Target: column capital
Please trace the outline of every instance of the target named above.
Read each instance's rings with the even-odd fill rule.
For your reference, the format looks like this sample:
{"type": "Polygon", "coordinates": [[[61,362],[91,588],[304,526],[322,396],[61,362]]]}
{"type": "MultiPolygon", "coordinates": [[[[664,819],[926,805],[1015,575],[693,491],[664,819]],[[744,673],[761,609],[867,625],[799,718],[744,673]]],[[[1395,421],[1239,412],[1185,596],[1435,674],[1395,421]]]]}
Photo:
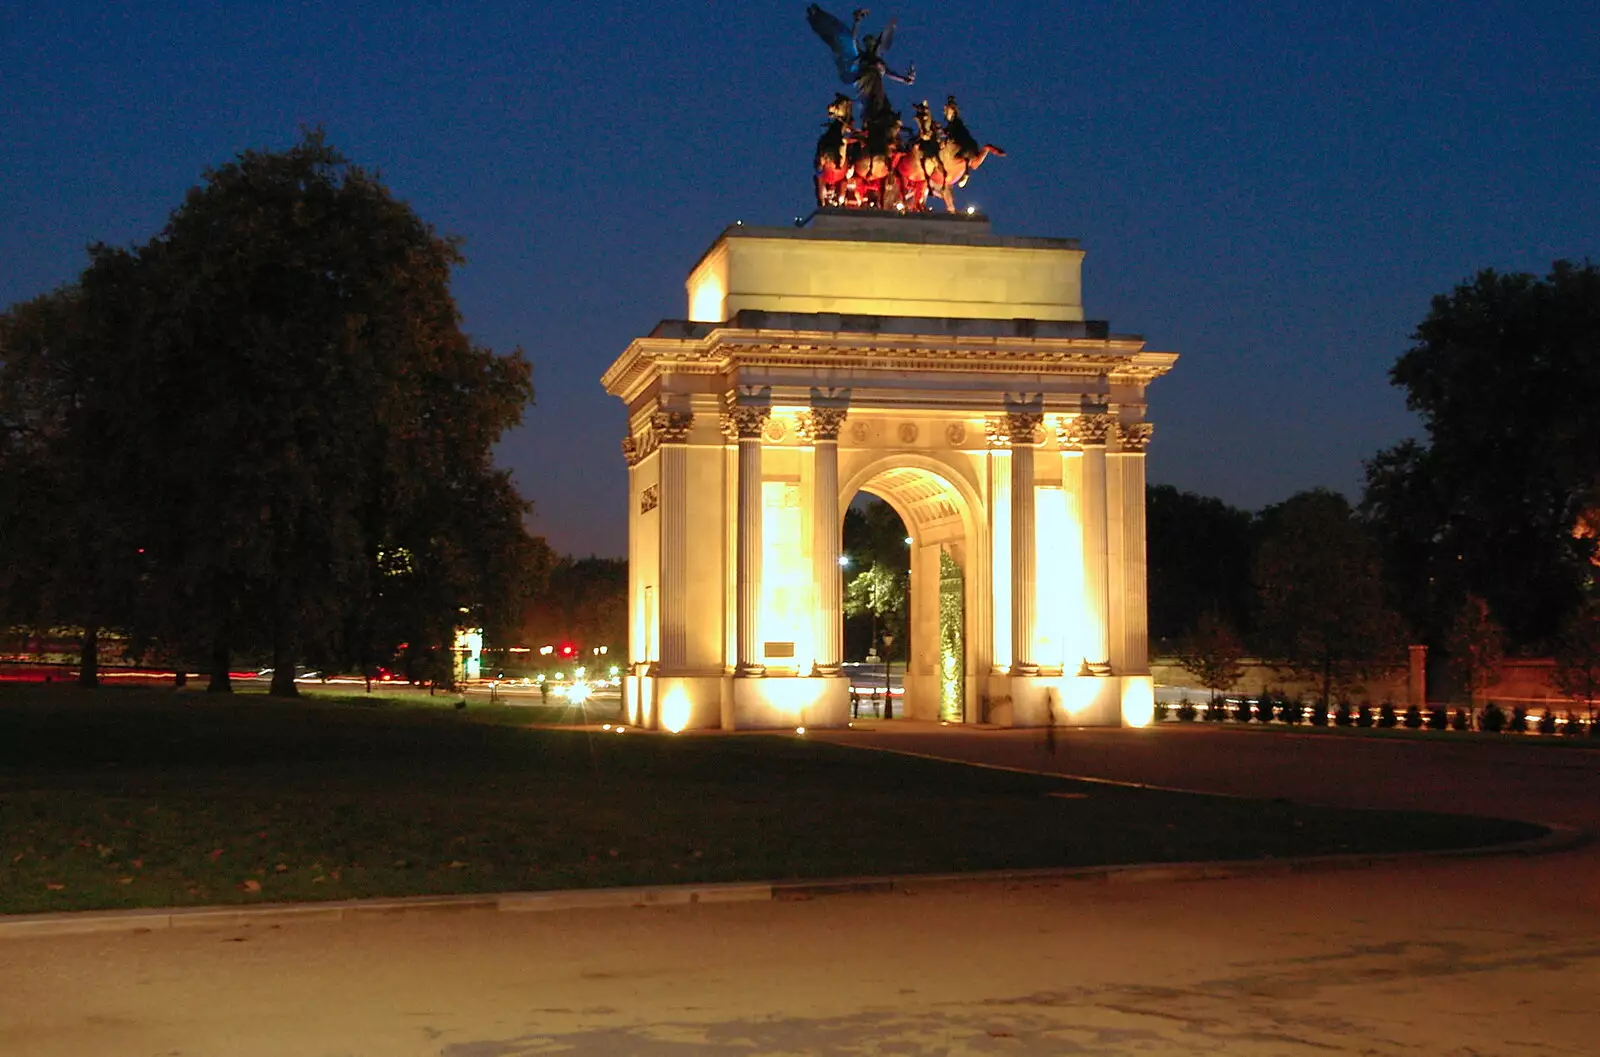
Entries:
{"type": "Polygon", "coordinates": [[[1039,428],[1043,418],[1042,412],[1035,410],[1008,410],[1005,416],[1007,436],[1012,447],[1026,446],[1031,447],[1040,439],[1039,428]]]}
{"type": "Polygon", "coordinates": [[[1120,452],[1125,454],[1144,455],[1154,429],[1153,424],[1145,421],[1118,425],[1117,434],[1120,452]]]}
{"type": "Polygon", "coordinates": [[[640,446],[631,433],[621,439],[621,449],[626,463],[630,468],[636,465],[642,457],[640,446]]]}
{"type": "Polygon", "coordinates": [[[723,411],[721,421],[722,433],[730,440],[760,439],[766,422],[772,412],[770,406],[739,404],[730,403],[723,411]]]}
{"type": "Polygon", "coordinates": [[[840,430],[847,415],[847,409],[840,407],[813,406],[808,412],[803,412],[798,416],[797,431],[803,439],[811,441],[837,441],[840,430]]]}
{"type": "Polygon", "coordinates": [[[1106,445],[1113,423],[1109,415],[1103,412],[1081,414],[1060,420],[1057,427],[1058,441],[1063,448],[1078,449],[1091,446],[1100,447],[1106,445]]]}
{"type": "Polygon", "coordinates": [[[651,415],[650,428],[657,444],[681,444],[686,442],[695,417],[692,412],[659,410],[651,415]]]}

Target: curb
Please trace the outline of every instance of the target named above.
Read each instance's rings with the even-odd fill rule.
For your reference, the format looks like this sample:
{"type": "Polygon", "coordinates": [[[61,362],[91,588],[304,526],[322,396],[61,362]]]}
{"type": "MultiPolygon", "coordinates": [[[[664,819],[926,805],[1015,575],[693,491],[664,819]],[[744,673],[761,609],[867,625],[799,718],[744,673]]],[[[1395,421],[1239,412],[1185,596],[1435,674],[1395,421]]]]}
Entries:
{"type": "Polygon", "coordinates": [[[826,896],[925,892],[976,886],[1094,882],[1117,884],[1198,881],[1371,868],[1401,862],[1551,854],[1586,846],[1594,837],[1588,830],[1543,823],[1548,832],[1531,840],[1461,849],[1374,853],[1352,853],[1277,859],[1060,867],[773,882],[742,882],[520,892],[476,895],[403,897],[306,903],[0,915],[0,940],[93,933],[142,932],[192,928],[236,928],[262,924],[344,921],[470,911],[525,912],[633,908],[743,902],[804,901],[826,896]]]}

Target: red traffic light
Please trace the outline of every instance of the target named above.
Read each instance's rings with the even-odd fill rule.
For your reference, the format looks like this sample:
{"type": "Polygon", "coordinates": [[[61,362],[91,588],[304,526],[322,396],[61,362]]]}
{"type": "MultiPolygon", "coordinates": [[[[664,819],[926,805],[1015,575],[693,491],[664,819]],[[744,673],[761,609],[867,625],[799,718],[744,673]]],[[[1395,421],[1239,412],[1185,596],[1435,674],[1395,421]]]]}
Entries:
{"type": "Polygon", "coordinates": [[[559,655],[564,658],[571,658],[575,656],[577,651],[574,644],[568,642],[562,644],[559,649],[559,655]]]}

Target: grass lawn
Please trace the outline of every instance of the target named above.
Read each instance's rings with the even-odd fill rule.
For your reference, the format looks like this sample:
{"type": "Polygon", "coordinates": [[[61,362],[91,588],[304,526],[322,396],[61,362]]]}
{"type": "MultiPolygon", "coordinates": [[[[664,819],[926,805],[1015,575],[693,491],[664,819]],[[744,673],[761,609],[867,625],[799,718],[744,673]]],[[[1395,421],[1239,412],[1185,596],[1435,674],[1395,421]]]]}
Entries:
{"type": "Polygon", "coordinates": [[[837,747],[789,736],[684,737],[525,728],[541,710],[518,707],[452,709],[453,702],[321,697],[286,704],[257,695],[215,699],[197,692],[0,685],[0,912],[235,903],[577,887],[1232,858],[1465,846],[1537,835],[1537,826],[1427,814],[1378,814],[1117,788],[837,747]]]}

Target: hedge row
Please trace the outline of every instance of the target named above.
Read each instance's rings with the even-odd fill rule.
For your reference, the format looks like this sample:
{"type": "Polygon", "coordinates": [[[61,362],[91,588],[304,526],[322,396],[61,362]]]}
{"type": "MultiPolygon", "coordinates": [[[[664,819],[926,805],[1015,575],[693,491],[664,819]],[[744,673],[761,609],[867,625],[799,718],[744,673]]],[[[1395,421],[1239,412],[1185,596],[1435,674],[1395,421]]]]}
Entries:
{"type": "Polygon", "coordinates": [[[1155,721],[1191,722],[1200,721],[1323,726],[1394,728],[1522,733],[1600,738],[1600,722],[1592,716],[1586,719],[1569,711],[1561,714],[1547,708],[1535,717],[1519,704],[1508,713],[1493,701],[1480,711],[1434,705],[1424,709],[1413,704],[1402,712],[1388,701],[1378,706],[1340,702],[1331,709],[1321,702],[1308,705],[1285,697],[1268,694],[1256,699],[1222,699],[1197,705],[1186,698],[1175,706],[1157,701],[1155,708],[1155,721]]]}

